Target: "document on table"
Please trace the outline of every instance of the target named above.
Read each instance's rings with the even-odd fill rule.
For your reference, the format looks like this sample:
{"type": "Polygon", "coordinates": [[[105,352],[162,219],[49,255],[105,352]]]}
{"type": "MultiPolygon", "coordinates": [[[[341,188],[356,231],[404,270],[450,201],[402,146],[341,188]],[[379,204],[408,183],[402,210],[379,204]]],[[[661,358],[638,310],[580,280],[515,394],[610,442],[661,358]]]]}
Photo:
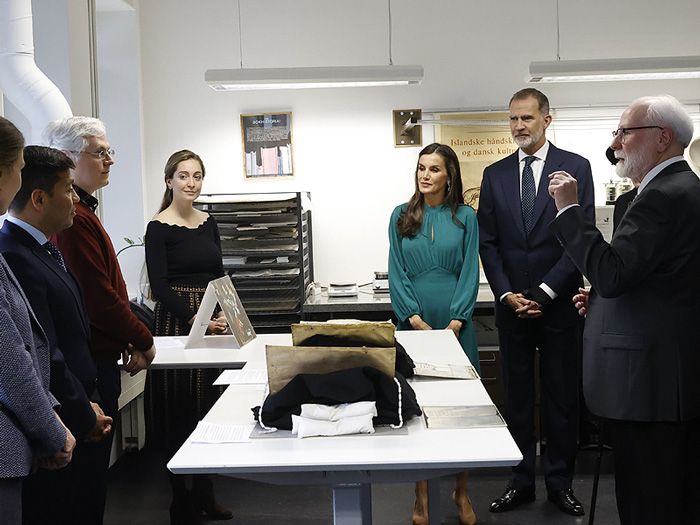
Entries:
{"type": "Polygon", "coordinates": [[[420,376],[448,378],[461,379],[478,379],[478,375],[474,367],[470,365],[442,364],[437,364],[422,362],[415,362],[414,367],[415,375],[420,376]]]}
{"type": "Polygon", "coordinates": [[[214,385],[250,384],[265,384],[268,382],[267,369],[242,369],[240,370],[224,370],[219,377],[215,380],[214,385]]]}
{"type": "Polygon", "coordinates": [[[483,405],[481,406],[421,406],[427,427],[430,429],[460,429],[469,428],[500,427],[507,425],[498,410],[494,405],[483,405]]]}
{"type": "Polygon", "coordinates": [[[162,336],[164,337],[158,337],[155,341],[156,351],[162,349],[180,349],[184,348],[185,341],[180,338],[162,336]]]}
{"type": "Polygon", "coordinates": [[[249,424],[245,425],[231,425],[208,423],[200,420],[190,439],[191,443],[221,444],[219,443],[237,443],[250,442],[250,435],[253,429],[254,425],[249,424]]]}

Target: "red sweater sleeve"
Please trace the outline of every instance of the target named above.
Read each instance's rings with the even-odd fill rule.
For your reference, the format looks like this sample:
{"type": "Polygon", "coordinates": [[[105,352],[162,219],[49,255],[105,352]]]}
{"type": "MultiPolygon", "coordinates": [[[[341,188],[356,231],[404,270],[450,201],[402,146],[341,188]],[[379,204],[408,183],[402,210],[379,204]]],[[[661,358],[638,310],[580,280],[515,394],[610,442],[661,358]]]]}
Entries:
{"type": "Polygon", "coordinates": [[[97,217],[83,202],[77,204],[73,226],[57,234],[55,241],[61,251],[66,262],[79,281],[84,293],[91,326],[93,355],[99,358],[118,359],[122,350],[129,344],[140,350],[148,350],[153,344],[153,339],[149,330],[131,311],[126,287],[112,243],[97,217]]]}

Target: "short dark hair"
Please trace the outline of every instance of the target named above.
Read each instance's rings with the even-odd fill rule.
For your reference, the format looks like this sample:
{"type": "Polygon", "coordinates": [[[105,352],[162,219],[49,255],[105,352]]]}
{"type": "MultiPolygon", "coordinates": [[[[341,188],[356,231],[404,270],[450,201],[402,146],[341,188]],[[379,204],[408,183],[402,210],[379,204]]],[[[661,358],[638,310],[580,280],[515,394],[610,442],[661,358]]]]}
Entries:
{"type": "Polygon", "coordinates": [[[529,98],[535,98],[538,103],[538,108],[541,115],[548,115],[550,111],[550,106],[549,101],[546,95],[540,91],[534,88],[524,88],[515,93],[511,98],[509,102],[509,108],[514,100],[521,100],[529,98]]]}
{"type": "Polygon", "coordinates": [[[24,145],[24,139],[22,134],[12,122],[3,117],[0,117],[0,168],[6,168],[13,165],[18,159],[24,145]]]}
{"type": "Polygon", "coordinates": [[[51,196],[54,188],[62,173],[75,167],[74,162],[62,151],[52,148],[41,146],[31,145],[24,148],[24,157],[25,165],[22,171],[22,180],[20,188],[9,207],[12,212],[21,212],[26,206],[33,191],[39,189],[44,191],[51,196]]]}

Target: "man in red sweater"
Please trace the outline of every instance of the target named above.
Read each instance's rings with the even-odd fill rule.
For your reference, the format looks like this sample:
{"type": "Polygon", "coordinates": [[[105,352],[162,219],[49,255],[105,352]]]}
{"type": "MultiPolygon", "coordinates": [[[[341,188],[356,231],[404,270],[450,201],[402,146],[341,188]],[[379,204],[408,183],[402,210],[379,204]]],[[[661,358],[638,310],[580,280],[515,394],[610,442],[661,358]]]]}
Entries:
{"type": "MultiPolygon", "coordinates": [[[[126,287],[112,243],[95,212],[98,202],[93,193],[107,185],[114,154],[107,139],[105,126],[100,120],[89,117],[71,117],[50,123],[45,132],[45,136],[50,146],[64,151],[76,163],[71,172],[74,181],[74,188],[80,199],[77,205],[73,226],[57,234],[54,240],[67,264],[79,281],[83,291],[90,321],[91,351],[97,370],[97,386],[105,413],[116,420],[121,383],[118,359],[122,356],[124,369],[133,375],[146,368],[156,355],[151,332],[131,311],[126,287]]],[[[105,467],[100,470],[102,476],[86,486],[77,488],[80,500],[81,524],[102,524],[106,492],[107,473],[112,443],[112,436],[98,443],[89,444],[92,450],[81,457],[85,461],[98,462],[105,467]]]]}

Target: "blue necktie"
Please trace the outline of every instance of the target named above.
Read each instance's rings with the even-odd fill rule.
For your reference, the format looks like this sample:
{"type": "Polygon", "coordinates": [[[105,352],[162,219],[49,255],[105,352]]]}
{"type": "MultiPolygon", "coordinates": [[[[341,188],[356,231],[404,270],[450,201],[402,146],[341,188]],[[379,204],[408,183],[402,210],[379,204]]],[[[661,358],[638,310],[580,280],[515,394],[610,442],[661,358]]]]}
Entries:
{"type": "Polygon", "coordinates": [[[526,235],[529,235],[533,226],[535,201],[536,197],[535,184],[533,171],[531,165],[537,158],[533,156],[528,156],[524,158],[525,165],[522,172],[521,204],[523,221],[526,235]]]}
{"type": "Polygon", "coordinates": [[[54,257],[59,264],[65,273],[67,271],[63,257],[60,251],[56,245],[49,241],[48,241],[43,245],[50,255],[54,257]]]}

